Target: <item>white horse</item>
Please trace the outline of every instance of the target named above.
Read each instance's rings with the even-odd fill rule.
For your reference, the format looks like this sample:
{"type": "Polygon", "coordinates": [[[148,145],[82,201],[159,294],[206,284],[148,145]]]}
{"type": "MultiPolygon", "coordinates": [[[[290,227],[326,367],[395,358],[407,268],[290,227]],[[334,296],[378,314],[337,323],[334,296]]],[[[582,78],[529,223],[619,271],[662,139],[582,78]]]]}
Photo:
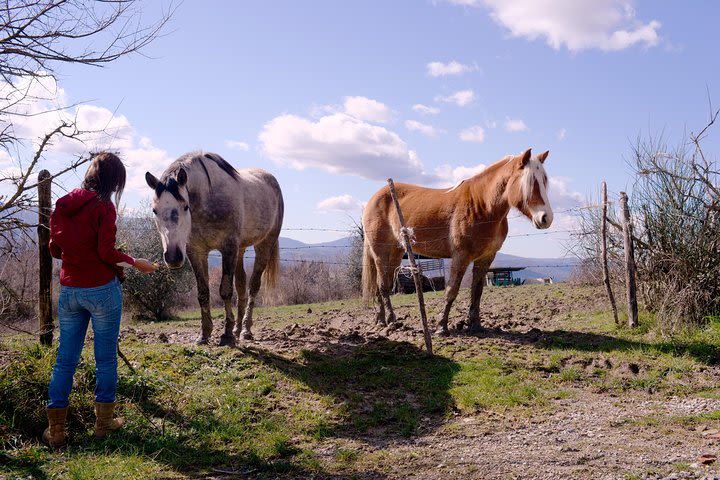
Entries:
{"type": "Polygon", "coordinates": [[[211,250],[219,250],[222,256],[222,275],[220,294],[225,306],[225,330],[219,345],[232,345],[237,337],[252,339],[251,327],[254,304],[263,278],[266,289],[274,287],[279,269],[279,250],[278,239],[283,220],[284,206],[281,189],[276,179],[269,173],[260,169],[237,170],[217,154],[196,152],[183,155],[170,165],[158,179],[147,171],[145,180],[154,191],[153,212],[162,241],[165,261],[170,268],[181,268],[187,256],[195,274],[203,326],[197,344],[207,344],[213,328],[209,304],[208,255],[211,250]],[[243,261],[245,250],[251,246],[255,249],[254,267],[248,286],[243,261]],[[236,283],[238,314],[236,326],[232,305],[233,277],[236,283]]]}

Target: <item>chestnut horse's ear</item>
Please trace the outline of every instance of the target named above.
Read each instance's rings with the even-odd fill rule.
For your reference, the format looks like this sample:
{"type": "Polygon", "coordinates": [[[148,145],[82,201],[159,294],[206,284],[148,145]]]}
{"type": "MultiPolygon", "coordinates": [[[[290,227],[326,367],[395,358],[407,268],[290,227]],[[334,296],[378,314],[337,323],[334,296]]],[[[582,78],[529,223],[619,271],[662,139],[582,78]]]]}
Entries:
{"type": "Polygon", "coordinates": [[[546,151],[542,153],[537,157],[540,162],[540,163],[544,163],[549,153],[549,151],[546,151]]]}
{"type": "Polygon", "coordinates": [[[531,150],[529,147],[519,158],[519,168],[523,168],[527,165],[530,160],[531,156],[531,150]]]}
{"type": "Polygon", "coordinates": [[[186,171],[182,168],[178,171],[177,178],[177,182],[179,186],[184,186],[187,182],[187,176],[186,171]]]}
{"type": "Polygon", "coordinates": [[[156,190],[158,183],[159,185],[159,180],[149,172],[146,172],[145,178],[148,185],[148,186],[154,190],[156,190]]]}

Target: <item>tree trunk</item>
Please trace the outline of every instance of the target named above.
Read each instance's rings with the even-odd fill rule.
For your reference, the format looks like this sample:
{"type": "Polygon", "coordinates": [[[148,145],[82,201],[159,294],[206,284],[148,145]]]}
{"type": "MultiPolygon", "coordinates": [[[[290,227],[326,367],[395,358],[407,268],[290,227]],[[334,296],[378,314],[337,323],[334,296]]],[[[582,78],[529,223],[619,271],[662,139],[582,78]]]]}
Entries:
{"type": "Polygon", "coordinates": [[[623,232],[625,251],[626,275],[628,310],[628,326],[632,328],[638,326],[638,311],[636,291],[636,269],[634,257],[632,226],[628,204],[628,198],[626,192],[620,192],[620,198],[623,227],[623,232]]]}

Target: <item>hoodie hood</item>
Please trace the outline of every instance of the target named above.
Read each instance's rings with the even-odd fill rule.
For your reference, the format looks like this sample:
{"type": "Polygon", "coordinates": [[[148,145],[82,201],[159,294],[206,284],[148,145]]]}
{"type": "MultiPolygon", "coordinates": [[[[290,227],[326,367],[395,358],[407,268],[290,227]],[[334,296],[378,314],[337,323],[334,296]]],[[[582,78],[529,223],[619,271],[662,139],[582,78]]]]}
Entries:
{"type": "Polygon", "coordinates": [[[72,217],[93,200],[99,200],[97,195],[94,191],[78,188],[57,200],[55,211],[60,215],[67,217],[72,217]]]}

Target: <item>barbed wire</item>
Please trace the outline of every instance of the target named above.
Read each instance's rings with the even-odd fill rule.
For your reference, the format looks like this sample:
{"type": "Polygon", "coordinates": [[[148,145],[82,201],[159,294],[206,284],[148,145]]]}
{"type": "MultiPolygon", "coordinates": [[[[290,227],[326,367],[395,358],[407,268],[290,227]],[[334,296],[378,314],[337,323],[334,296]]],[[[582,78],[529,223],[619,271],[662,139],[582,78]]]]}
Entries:
{"type": "MultiPolygon", "coordinates": [[[[376,266],[376,263],[369,264],[346,261],[344,262],[340,261],[301,259],[286,259],[280,258],[279,262],[315,265],[331,265],[354,266],[376,266]]],[[[573,268],[578,265],[572,263],[568,263],[566,264],[548,264],[526,265],[512,265],[493,267],[494,268],[518,268],[522,267],[523,269],[538,268],[573,268]]],[[[383,267],[389,267],[396,268],[398,265],[382,264],[383,267]]],[[[220,253],[214,254],[212,252],[210,256],[217,258],[221,257],[220,253]]],[[[244,260],[253,260],[257,257],[244,257],[244,260]]],[[[425,271],[441,270],[438,268],[434,268],[425,271]]],[[[423,261],[421,258],[419,262],[423,261]]]]}

